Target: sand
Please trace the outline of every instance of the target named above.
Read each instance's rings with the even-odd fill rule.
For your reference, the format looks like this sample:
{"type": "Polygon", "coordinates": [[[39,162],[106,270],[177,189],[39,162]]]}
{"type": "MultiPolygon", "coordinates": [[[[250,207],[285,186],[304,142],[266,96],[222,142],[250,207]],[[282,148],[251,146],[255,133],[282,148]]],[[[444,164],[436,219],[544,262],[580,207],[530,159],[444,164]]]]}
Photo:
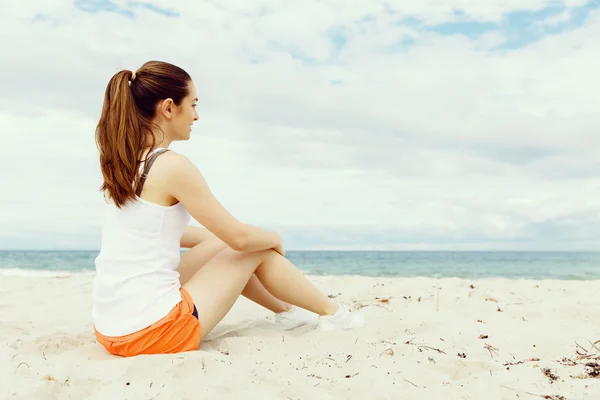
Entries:
{"type": "Polygon", "coordinates": [[[482,280],[411,278],[310,277],[326,293],[366,316],[367,325],[363,330],[343,332],[321,332],[311,325],[284,332],[274,325],[272,313],[242,298],[196,351],[177,355],[141,356],[127,359],[111,356],[94,341],[90,315],[92,274],[57,277],[2,276],[0,292],[0,399],[374,399],[533,399],[537,398],[564,399],[600,399],[600,368],[585,367],[597,352],[590,343],[600,339],[599,282],[482,280]],[[588,354],[587,360],[576,352],[588,354]]]}

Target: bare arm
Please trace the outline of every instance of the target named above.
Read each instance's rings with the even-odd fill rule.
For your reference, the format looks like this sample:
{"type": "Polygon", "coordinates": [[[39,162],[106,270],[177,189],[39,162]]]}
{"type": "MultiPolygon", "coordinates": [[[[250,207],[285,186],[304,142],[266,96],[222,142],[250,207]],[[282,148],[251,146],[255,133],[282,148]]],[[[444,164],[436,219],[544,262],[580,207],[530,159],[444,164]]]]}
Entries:
{"type": "Polygon", "coordinates": [[[206,181],[200,172],[186,157],[173,152],[169,152],[164,155],[168,157],[168,178],[165,183],[169,194],[181,202],[195,220],[201,224],[209,231],[233,249],[238,251],[249,252],[272,248],[281,247],[281,238],[277,233],[264,230],[260,228],[240,222],[221,205],[210,190],[206,181]]]}
{"type": "MultiPolygon", "coordinates": [[[[184,230],[184,232],[180,240],[180,248],[191,248],[199,244],[208,240],[220,240],[213,233],[208,230],[201,227],[189,225],[184,230]]],[[[224,247],[227,245],[223,242],[224,247]]]]}

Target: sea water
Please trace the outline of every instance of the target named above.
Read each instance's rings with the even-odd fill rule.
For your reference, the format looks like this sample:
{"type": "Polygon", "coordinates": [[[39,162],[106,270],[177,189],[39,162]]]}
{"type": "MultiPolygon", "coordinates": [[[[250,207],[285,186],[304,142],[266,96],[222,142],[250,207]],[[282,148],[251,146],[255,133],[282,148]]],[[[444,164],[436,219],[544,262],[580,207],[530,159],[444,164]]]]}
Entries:
{"type": "MultiPolygon", "coordinates": [[[[471,279],[500,278],[588,280],[600,279],[600,252],[538,252],[480,251],[287,251],[287,258],[304,272],[313,275],[353,275],[377,277],[414,277],[418,276],[439,278],[446,277],[454,277],[471,279]]],[[[0,251],[0,275],[35,275],[50,276],[94,272],[94,260],[99,251],[0,251]]]]}

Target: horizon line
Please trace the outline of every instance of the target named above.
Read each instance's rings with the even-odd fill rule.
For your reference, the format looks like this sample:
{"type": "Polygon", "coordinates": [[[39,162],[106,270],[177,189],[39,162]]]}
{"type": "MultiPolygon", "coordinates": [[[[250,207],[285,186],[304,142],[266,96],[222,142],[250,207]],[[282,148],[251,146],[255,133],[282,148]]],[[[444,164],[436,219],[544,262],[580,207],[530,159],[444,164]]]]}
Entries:
{"type": "MultiPolygon", "coordinates": [[[[532,253],[536,252],[553,253],[600,253],[600,250],[596,250],[564,249],[560,250],[554,249],[359,249],[346,249],[334,248],[330,249],[318,248],[301,248],[293,249],[289,248],[285,252],[513,252],[532,253]]],[[[100,249],[56,248],[52,249],[46,248],[0,249],[0,252],[100,252],[100,249]]],[[[181,251],[187,251],[187,248],[180,248],[181,251]]]]}

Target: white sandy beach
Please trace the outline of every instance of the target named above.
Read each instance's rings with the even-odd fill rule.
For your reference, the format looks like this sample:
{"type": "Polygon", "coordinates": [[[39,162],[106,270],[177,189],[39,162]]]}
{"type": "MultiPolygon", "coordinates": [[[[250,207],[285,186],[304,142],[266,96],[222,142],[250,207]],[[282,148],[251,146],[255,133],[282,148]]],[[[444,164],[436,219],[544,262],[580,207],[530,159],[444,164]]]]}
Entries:
{"type": "Polygon", "coordinates": [[[287,332],[277,329],[269,312],[242,298],[197,351],[178,355],[146,356],[124,359],[109,355],[94,341],[90,314],[92,274],[58,278],[3,276],[0,292],[0,399],[259,399],[533,399],[538,398],[563,399],[600,399],[599,368],[585,367],[585,363],[598,361],[578,356],[576,342],[587,350],[600,336],[599,282],[486,280],[482,281],[418,278],[310,277],[319,287],[367,317],[367,326],[363,330],[346,332],[322,332],[308,326],[287,332]],[[545,368],[558,377],[554,382],[544,372],[545,368]]]}

